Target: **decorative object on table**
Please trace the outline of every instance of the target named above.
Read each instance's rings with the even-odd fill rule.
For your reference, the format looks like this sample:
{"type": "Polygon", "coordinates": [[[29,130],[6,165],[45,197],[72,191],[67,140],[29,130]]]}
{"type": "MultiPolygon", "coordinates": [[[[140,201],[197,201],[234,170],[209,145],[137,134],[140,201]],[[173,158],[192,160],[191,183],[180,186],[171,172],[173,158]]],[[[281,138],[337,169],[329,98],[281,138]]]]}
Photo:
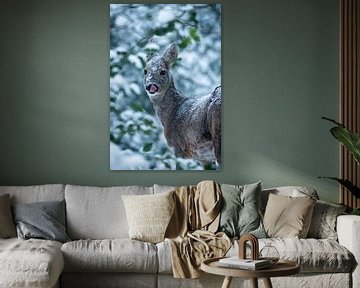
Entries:
{"type": "Polygon", "coordinates": [[[263,259],[259,259],[259,244],[258,240],[254,235],[250,234],[246,234],[241,236],[238,242],[239,246],[238,256],[236,256],[225,258],[219,260],[219,265],[225,267],[251,270],[255,270],[267,268],[271,265],[270,261],[263,259]],[[247,243],[249,241],[251,252],[251,259],[247,259],[246,253],[247,243]]]}
{"type": "MultiPolygon", "coordinates": [[[[241,259],[248,260],[246,252],[247,245],[248,241],[250,246],[251,252],[251,259],[253,262],[250,261],[246,263],[239,263],[239,265],[246,266],[250,267],[254,270],[259,269],[263,269],[277,263],[280,257],[278,250],[274,246],[270,245],[265,245],[259,252],[259,243],[257,237],[251,234],[246,234],[241,236],[238,243],[239,245],[238,258],[241,259]],[[255,261],[262,260],[258,263],[255,261]]],[[[229,259],[230,261],[233,259],[229,259]]]]}
{"type": "MultiPolygon", "coordinates": [[[[353,131],[349,130],[342,124],[330,118],[322,117],[322,119],[329,121],[337,125],[329,130],[334,138],[335,138],[352,154],[355,161],[360,165],[360,136],[353,131]]],[[[347,179],[343,179],[335,177],[324,177],[318,178],[325,178],[330,179],[336,181],[346,188],[356,199],[360,199],[360,188],[347,179]]],[[[352,214],[358,215],[359,211],[355,209],[355,210],[352,214]]],[[[358,207],[351,207],[354,208],[360,208],[358,207]]]]}
{"type": "Polygon", "coordinates": [[[269,245],[265,245],[259,252],[260,259],[265,260],[267,260],[272,266],[272,264],[276,264],[279,260],[280,258],[280,254],[276,248],[277,247],[267,244],[269,245]]]}
{"type": "Polygon", "coordinates": [[[246,234],[242,236],[241,236],[239,240],[238,239],[239,248],[238,255],[240,259],[247,259],[246,252],[246,243],[249,242],[251,251],[251,259],[254,260],[258,260],[259,258],[259,245],[258,240],[254,235],[250,234],[246,234]]]}

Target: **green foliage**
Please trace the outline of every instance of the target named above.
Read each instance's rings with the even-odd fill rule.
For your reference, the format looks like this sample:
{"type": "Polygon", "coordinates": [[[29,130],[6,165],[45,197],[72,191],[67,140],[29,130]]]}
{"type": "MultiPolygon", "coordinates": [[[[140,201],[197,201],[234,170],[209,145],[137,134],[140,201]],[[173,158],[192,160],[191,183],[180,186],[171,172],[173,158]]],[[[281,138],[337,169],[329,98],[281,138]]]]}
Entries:
{"type": "Polygon", "coordinates": [[[200,42],[200,40],[201,40],[199,35],[198,33],[198,29],[194,27],[191,27],[189,30],[189,34],[194,41],[196,42],[200,42]]]}
{"type": "Polygon", "coordinates": [[[190,37],[184,37],[179,45],[178,45],[180,49],[184,49],[192,43],[192,41],[190,37]]]}
{"type": "MultiPolygon", "coordinates": [[[[329,130],[333,137],[343,144],[345,148],[349,150],[352,154],[359,166],[360,164],[360,137],[354,132],[349,130],[342,124],[330,118],[322,117],[322,119],[329,121],[337,125],[329,130]]],[[[357,198],[360,198],[360,188],[356,186],[350,181],[346,179],[342,179],[334,177],[318,177],[321,178],[326,178],[331,180],[336,181],[346,188],[349,191],[357,198]]]]}
{"type": "Polygon", "coordinates": [[[330,129],[332,135],[339,141],[351,152],[358,164],[360,164],[360,136],[358,135],[354,132],[349,130],[343,125],[331,119],[324,117],[322,118],[329,121],[330,121],[336,124],[337,126],[332,128],[331,131],[330,129]]]}
{"type": "Polygon", "coordinates": [[[336,181],[350,191],[355,197],[360,198],[360,188],[354,185],[351,181],[338,178],[334,177],[319,177],[317,178],[322,178],[329,179],[335,181],[336,181]]]}
{"type": "Polygon", "coordinates": [[[350,214],[360,216],[360,208],[354,208],[351,212],[350,214]]]}
{"type": "Polygon", "coordinates": [[[163,36],[170,32],[174,31],[175,27],[175,21],[168,22],[166,26],[154,29],[152,33],[153,34],[157,36],[163,36]]]}
{"type": "Polygon", "coordinates": [[[143,152],[147,152],[151,151],[153,144],[151,143],[146,143],[143,147],[143,152]]]}

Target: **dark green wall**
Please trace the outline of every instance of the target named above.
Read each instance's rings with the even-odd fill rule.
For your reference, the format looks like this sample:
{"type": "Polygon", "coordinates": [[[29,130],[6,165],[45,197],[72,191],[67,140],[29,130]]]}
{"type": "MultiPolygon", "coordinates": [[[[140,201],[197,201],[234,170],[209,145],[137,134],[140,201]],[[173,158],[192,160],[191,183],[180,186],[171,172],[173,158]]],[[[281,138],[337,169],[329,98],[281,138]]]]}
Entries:
{"type": "Polygon", "coordinates": [[[108,27],[109,1],[48,1],[2,1],[0,5],[0,152],[0,185],[22,185],[44,183],[67,183],[104,186],[139,184],[190,184],[205,179],[212,179],[224,183],[246,183],[262,179],[266,187],[278,185],[306,185],[315,187],[325,200],[337,201],[337,185],[316,178],[320,175],[338,175],[338,165],[337,145],[328,132],[329,124],[319,118],[324,115],[338,118],[338,0],[246,0],[223,1],[223,170],[219,172],[203,172],[109,171],[109,73],[108,69],[109,39],[108,27]]]}

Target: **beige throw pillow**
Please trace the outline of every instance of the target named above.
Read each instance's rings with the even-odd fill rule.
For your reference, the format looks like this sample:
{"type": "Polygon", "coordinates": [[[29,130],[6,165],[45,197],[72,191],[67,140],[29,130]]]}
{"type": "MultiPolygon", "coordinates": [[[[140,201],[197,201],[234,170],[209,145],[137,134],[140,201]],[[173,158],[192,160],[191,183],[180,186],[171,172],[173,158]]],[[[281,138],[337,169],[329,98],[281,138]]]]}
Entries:
{"type": "Polygon", "coordinates": [[[16,231],[15,225],[13,221],[11,210],[10,198],[9,194],[5,194],[5,195],[0,196],[0,238],[12,238],[17,236],[16,231]]]}
{"type": "Polygon", "coordinates": [[[151,195],[126,195],[122,196],[126,212],[129,229],[129,238],[154,243],[161,242],[164,238],[167,227],[174,211],[175,203],[173,196],[174,191],[164,193],[151,195]]]}
{"type": "Polygon", "coordinates": [[[269,237],[290,238],[297,237],[302,238],[306,238],[310,225],[312,214],[316,200],[310,197],[292,197],[270,194],[269,199],[267,204],[263,221],[264,227],[269,237]]]}

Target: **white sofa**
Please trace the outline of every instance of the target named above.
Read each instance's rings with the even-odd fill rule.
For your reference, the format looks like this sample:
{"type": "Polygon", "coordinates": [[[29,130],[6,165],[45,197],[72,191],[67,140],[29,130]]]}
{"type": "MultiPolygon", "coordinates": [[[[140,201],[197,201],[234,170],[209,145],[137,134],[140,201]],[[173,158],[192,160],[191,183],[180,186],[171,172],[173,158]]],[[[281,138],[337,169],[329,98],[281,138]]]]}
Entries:
{"type": "MultiPolygon", "coordinates": [[[[0,288],[21,287],[87,287],[124,287],[129,288],[134,287],[202,287],[206,288],[221,287],[222,277],[207,274],[197,279],[176,279],[172,278],[171,251],[166,241],[155,244],[128,239],[128,228],[122,196],[130,194],[136,195],[160,193],[171,189],[171,187],[155,185],[151,187],[135,186],[97,187],[55,184],[53,185],[23,186],[0,186],[0,195],[10,194],[12,204],[46,201],[59,201],[65,199],[66,205],[67,235],[73,240],[64,244],[54,241],[36,239],[22,240],[16,238],[0,239],[0,288]]],[[[357,264],[360,260],[360,216],[342,215],[337,218],[338,241],[326,239],[308,239],[274,238],[260,239],[260,246],[270,244],[276,247],[281,257],[297,261],[301,266],[301,273],[293,276],[273,278],[273,287],[332,287],[336,288],[347,287],[360,288],[360,270],[357,264]]],[[[233,288],[240,284],[248,287],[250,281],[242,279],[233,279],[233,288]]],[[[233,245],[227,255],[235,255],[238,250],[236,241],[233,245]]],[[[274,189],[281,194],[291,194],[291,188],[274,189]]],[[[270,190],[263,190],[265,196],[270,190]]],[[[263,281],[259,281],[261,288],[263,281]]]]}

